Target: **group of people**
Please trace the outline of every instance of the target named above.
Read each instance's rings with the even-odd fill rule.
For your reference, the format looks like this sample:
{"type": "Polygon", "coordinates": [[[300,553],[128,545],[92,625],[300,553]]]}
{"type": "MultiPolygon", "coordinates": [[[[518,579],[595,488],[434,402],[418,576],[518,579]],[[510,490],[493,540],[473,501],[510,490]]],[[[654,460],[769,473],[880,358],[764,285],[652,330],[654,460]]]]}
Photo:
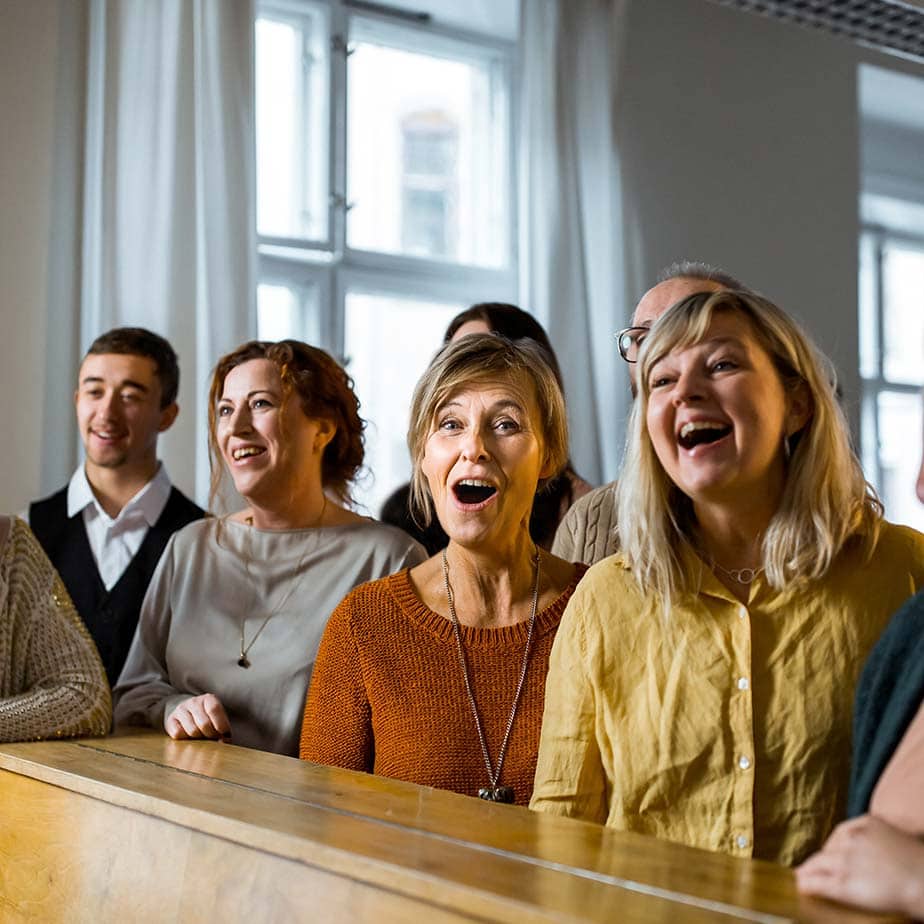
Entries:
{"type": "Polygon", "coordinates": [[[167,341],[143,329],[121,328],[94,341],[80,369],[75,406],[87,457],[64,490],[29,507],[27,520],[0,520],[0,739],[108,732],[111,684],[116,724],[147,724],[178,738],[216,739],[592,821],[714,850],[795,865],[801,889],[869,906],[924,916],[924,817],[913,798],[924,777],[924,534],[887,523],[852,449],[831,367],[792,317],[732,277],[701,264],[677,264],[640,300],[630,327],[616,335],[635,397],[619,481],[591,491],[569,461],[566,410],[556,358],[541,326],[514,305],[478,305],[458,317],[413,393],[408,433],[412,480],[389,500],[381,522],[356,514],[350,488],[363,463],[363,423],[348,374],[326,352],[298,341],[248,342],[217,362],[208,398],[213,501],[229,476],[244,505],[234,514],[210,517],[173,487],[156,452],[157,437],[177,417],[177,361],[167,341]]]}

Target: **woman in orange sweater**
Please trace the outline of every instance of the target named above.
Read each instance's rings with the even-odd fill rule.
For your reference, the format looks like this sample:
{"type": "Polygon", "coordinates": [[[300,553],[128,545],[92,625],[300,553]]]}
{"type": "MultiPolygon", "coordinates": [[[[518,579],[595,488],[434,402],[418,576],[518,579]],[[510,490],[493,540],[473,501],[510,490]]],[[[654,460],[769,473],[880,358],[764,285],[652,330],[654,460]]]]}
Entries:
{"type": "Polygon", "coordinates": [[[306,705],[300,751],[302,759],[378,774],[502,802],[528,803],[532,791],[549,653],[564,608],[585,570],[540,550],[530,537],[528,525],[536,488],[559,473],[568,458],[566,419],[561,391],[541,348],[527,339],[514,342],[489,334],[476,334],[445,346],[415,389],[408,441],[414,465],[411,500],[425,523],[435,514],[451,541],[446,549],[422,564],[352,591],[334,612],[324,632],[306,705]]]}

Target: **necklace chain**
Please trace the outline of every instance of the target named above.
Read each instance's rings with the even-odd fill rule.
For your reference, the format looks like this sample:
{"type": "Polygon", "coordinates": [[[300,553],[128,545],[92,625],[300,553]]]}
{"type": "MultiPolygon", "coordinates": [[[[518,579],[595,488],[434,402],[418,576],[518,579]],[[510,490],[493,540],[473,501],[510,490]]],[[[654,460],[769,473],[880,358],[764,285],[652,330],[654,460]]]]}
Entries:
{"type": "Polygon", "coordinates": [[[733,580],[743,585],[749,585],[764,571],[763,567],[754,568],[728,569],[713,561],[712,566],[733,580]]]}
{"type": "Polygon", "coordinates": [[[492,764],[482,722],[472,688],[461,636],[461,629],[454,605],[454,597],[450,583],[447,555],[444,547],[442,554],[442,566],[444,583],[462,675],[480,743],[490,786],[479,790],[479,796],[489,801],[513,802],[513,788],[499,786],[504,760],[526,677],[536,621],[540,579],[540,556],[537,548],[533,559],[535,573],[530,617],[526,644],[518,682],[502,742],[498,753],[496,767],[492,764]]]}
{"type": "MultiPolygon", "coordinates": [[[[245,626],[247,619],[247,614],[243,615],[240,622],[240,655],[237,661],[239,667],[246,669],[252,665],[248,657],[249,652],[272,617],[281,611],[291,598],[296,588],[301,582],[293,579],[301,574],[302,568],[312,547],[308,548],[300,558],[289,587],[279,604],[271,609],[267,614],[249,642],[245,646],[245,626]]],[[[255,586],[250,566],[253,558],[251,553],[244,560],[245,569],[251,586],[255,586]]],[[[314,529],[320,526],[326,511],[327,499],[324,494],[321,511],[316,521],[310,528],[314,529]]],[[[246,518],[247,525],[253,527],[253,516],[246,518]]],[[[248,534],[248,538],[252,549],[252,535],[248,534]]]]}

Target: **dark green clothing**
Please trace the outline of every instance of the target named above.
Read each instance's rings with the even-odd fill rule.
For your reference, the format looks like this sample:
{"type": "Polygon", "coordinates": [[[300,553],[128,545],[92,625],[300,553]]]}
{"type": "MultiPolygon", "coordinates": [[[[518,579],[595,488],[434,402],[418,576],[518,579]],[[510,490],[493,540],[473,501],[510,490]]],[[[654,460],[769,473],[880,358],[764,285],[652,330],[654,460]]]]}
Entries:
{"type": "Polygon", "coordinates": [[[924,699],[924,590],[906,602],[893,617],[865,664],[857,690],[853,726],[853,761],[847,814],[852,817],[865,813],[868,809],[874,788],[924,699]]]}

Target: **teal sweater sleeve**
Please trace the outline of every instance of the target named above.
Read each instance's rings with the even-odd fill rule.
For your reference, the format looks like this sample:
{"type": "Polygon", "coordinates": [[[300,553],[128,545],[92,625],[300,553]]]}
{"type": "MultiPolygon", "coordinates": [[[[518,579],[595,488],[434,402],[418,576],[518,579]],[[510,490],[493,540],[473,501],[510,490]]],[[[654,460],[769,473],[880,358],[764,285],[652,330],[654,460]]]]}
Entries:
{"type": "Polygon", "coordinates": [[[893,617],[865,664],[856,695],[853,730],[853,758],[847,814],[852,817],[867,812],[875,785],[924,700],[924,590],[906,602],[893,617]]]}

